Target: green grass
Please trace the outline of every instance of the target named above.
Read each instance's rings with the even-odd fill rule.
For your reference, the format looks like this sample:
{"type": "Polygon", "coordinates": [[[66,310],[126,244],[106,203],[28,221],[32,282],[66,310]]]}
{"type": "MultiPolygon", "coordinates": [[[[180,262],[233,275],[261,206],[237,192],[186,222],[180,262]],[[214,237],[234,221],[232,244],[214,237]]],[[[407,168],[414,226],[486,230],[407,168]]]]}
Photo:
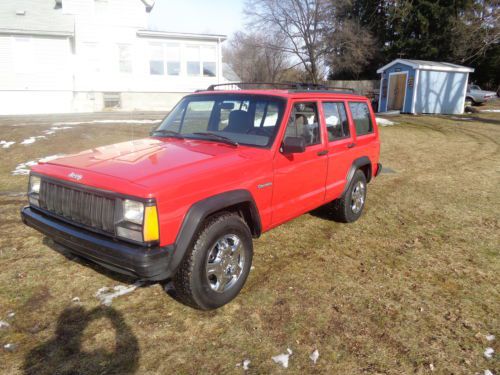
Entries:
{"type": "MultiPolygon", "coordinates": [[[[95,266],[71,260],[50,248],[55,246],[19,221],[19,210],[26,198],[13,194],[24,191],[28,178],[9,175],[18,163],[57,153],[67,153],[147,135],[151,126],[83,125],[59,132],[30,146],[15,145],[8,149],[0,149],[0,320],[5,320],[9,310],[17,315],[8,321],[12,327],[0,331],[0,344],[16,343],[14,352],[0,351],[0,372],[7,374],[99,373],[182,374],[238,374],[244,371],[235,365],[246,359],[251,360],[249,373],[328,374],[482,374],[485,369],[499,371],[498,355],[488,361],[482,354],[488,345],[499,351],[498,341],[488,342],[484,335],[493,333],[500,339],[498,312],[500,308],[499,164],[500,117],[496,112],[459,116],[391,116],[399,125],[381,128],[382,163],[398,173],[381,175],[369,185],[366,211],[358,223],[341,224],[330,221],[327,210],[307,214],[269,232],[255,242],[254,268],[239,298],[213,313],[196,311],[177,303],[156,283],[114,300],[111,308],[102,307],[94,295],[101,286],[112,286],[128,282],[95,266]],[[270,357],[286,352],[287,347],[293,350],[287,370],[274,363],[270,357]],[[321,354],[315,366],[308,357],[315,348],[321,354]],[[81,303],[72,302],[73,297],[80,297],[81,303]]],[[[19,141],[49,128],[56,118],[30,119],[0,119],[1,139],[19,141]],[[21,121],[28,125],[11,126],[21,121]]]]}

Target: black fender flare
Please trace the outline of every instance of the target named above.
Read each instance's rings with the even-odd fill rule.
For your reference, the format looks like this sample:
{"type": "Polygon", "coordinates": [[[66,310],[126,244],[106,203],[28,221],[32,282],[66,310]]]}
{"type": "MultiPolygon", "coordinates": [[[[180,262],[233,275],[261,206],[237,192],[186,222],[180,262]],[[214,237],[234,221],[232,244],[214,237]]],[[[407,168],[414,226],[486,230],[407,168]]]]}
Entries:
{"type": "Polygon", "coordinates": [[[190,208],[186,214],[180,229],[177,235],[173,255],[168,267],[171,274],[174,274],[192,243],[194,237],[201,227],[205,219],[209,216],[214,213],[239,204],[247,204],[250,212],[250,217],[246,219],[251,221],[252,226],[251,231],[254,237],[260,236],[262,230],[260,216],[258,209],[250,192],[242,189],[243,190],[234,190],[215,195],[195,203],[190,208]]]}
{"type": "Polygon", "coordinates": [[[370,167],[370,172],[368,176],[367,177],[367,182],[370,182],[372,176],[371,167],[371,162],[368,156],[362,156],[362,157],[355,159],[352,164],[347,174],[346,183],[343,191],[341,196],[343,196],[346,192],[349,187],[352,180],[357,169],[359,169],[364,166],[369,165],[370,167]]]}

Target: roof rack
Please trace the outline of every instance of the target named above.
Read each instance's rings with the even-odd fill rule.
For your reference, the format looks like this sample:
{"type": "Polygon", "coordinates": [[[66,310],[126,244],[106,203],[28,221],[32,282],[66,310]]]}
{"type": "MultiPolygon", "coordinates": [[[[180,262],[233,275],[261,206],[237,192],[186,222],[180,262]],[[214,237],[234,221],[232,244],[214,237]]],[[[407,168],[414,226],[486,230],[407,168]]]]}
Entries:
{"type": "Polygon", "coordinates": [[[279,89],[297,92],[310,91],[337,91],[341,92],[354,93],[354,89],[348,88],[333,87],[321,84],[298,82],[236,82],[234,83],[215,84],[209,86],[206,91],[235,90],[245,90],[243,89],[254,90],[279,89]]]}

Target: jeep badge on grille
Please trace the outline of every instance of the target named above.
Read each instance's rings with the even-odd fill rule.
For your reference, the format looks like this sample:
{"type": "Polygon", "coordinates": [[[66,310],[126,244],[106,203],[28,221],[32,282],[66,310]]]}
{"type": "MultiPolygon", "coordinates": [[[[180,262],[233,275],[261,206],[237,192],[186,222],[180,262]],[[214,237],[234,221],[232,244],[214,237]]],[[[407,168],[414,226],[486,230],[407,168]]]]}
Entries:
{"type": "Polygon", "coordinates": [[[83,177],[83,176],[74,172],[72,172],[68,174],[68,178],[69,177],[73,179],[78,181],[82,179],[83,177]]]}

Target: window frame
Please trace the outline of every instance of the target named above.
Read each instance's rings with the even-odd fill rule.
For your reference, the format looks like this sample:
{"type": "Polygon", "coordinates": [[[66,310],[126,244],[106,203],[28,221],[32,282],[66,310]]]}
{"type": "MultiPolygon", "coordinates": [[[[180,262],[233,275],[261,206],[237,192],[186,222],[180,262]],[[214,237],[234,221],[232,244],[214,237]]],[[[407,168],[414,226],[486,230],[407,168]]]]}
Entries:
{"type": "Polygon", "coordinates": [[[129,43],[117,43],[118,65],[118,71],[120,74],[124,74],[129,75],[134,73],[134,61],[133,54],[134,48],[133,50],[133,45],[129,43]],[[122,48],[128,49],[129,57],[128,59],[122,59],[122,48]],[[126,62],[130,63],[130,71],[126,71],[122,70],[122,62],[126,62]]]}
{"type": "Polygon", "coordinates": [[[338,99],[340,100],[323,100],[320,102],[323,116],[324,126],[326,132],[327,142],[328,144],[344,140],[353,138],[353,130],[351,126],[351,122],[347,108],[349,103],[344,100],[338,99]],[[347,123],[347,127],[349,131],[349,134],[342,137],[331,140],[329,138],[327,119],[325,110],[324,105],[327,104],[337,104],[337,109],[339,104],[343,105],[347,123]]]}
{"type": "Polygon", "coordinates": [[[370,106],[368,102],[361,100],[351,100],[347,101],[347,106],[349,110],[350,121],[352,122],[352,130],[354,130],[354,133],[356,138],[368,136],[371,136],[375,134],[375,125],[373,120],[372,117],[371,104],[370,106]],[[363,134],[358,134],[358,131],[357,131],[355,118],[353,116],[350,104],[352,103],[357,104],[365,104],[368,110],[368,118],[371,125],[371,131],[367,133],[363,134]]]}
{"type": "Polygon", "coordinates": [[[149,56],[148,60],[149,70],[149,75],[152,76],[180,77],[183,75],[183,71],[182,66],[183,66],[182,57],[182,46],[180,43],[172,42],[160,42],[148,41],[148,50],[149,56]],[[162,73],[156,74],[151,72],[151,62],[159,62],[161,61],[162,65],[162,73]],[[167,53],[167,49],[174,47],[178,49],[178,60],[174,60],[170,59],[167,53]],[[179,63],[179,74],[169,74],[168,63],[179,63]],[[158,48],[161,47],[161,60],[152,60],[153,48],[158,48]]]}
{"type": "Polygon", "coordinates": [[[289,115],[284,126],[284,131],[281,142],[283,142],[286,137],[286,132],[292,116],[295,118],[296,114],[295,106],[299,104],[315,104],[316,116],[318,122],[318,126],[319,142],[310,144],[306,144],[306,150],[312,147],[324,147],[324,127],[322,119],[320,113],[320,102],[317,100],[298,99],[290,101],[290,105],[291,107],[289,115]]]}

